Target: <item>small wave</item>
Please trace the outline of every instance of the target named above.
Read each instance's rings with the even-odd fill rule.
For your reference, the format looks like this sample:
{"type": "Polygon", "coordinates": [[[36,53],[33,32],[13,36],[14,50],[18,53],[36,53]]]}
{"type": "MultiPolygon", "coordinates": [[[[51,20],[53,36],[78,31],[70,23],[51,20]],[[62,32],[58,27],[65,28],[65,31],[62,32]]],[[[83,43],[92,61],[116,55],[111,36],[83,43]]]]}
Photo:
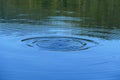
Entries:
{"type": "Polygon", "coordinates": [[[55,36],[52,36],[48,37],[37,37],[29,38],[21,40],[23,42],[28,46],[31,47],[36,47],[43,50],[56,51],[75,51],[86,50],[90,48],[95,47],[98,43],[92,40],[82,38],[72,37],[63,37],[55,36]]]}

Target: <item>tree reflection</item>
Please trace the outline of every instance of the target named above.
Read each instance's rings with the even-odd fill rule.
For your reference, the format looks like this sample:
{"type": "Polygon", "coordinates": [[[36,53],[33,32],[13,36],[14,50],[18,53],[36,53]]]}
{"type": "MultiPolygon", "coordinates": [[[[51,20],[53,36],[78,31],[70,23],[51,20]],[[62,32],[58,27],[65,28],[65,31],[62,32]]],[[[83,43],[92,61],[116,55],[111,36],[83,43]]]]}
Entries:
{"type": "Polygon", "coordinates": [[[84,21],[79,23],[84,27],[95,26],[97,25],[102,26],[112,27],[114,26],[119,27],[120,25],[120,14],[120,0],[73,0],[75,1],[71,0],[0,0],[0,18],[3,19],[7,20],[10,19],[20,19],[22,18],[34,20],[38,20],[43,18],[47,18],[49,16],[68,16],[84,18],[91,18],[89,19],[84,19],[84,21]],[[22,15],[23,14],[28,14],[28,16],[19,16],[18,18],[18,15],[22,15]]]}

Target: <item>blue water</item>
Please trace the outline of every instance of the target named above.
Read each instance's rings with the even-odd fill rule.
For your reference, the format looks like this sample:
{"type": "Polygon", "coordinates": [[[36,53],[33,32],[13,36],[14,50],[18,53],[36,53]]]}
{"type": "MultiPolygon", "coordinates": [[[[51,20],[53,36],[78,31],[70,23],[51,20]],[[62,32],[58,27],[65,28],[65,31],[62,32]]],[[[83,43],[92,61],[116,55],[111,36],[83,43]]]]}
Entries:
{"type": "Polygon", "coordinates": [[[120,22],[120,17],[119,0],[73,0],[75,1],[69,0],[0,0],[0,80],[120,80],[120,25],[119,20],[120,22]]]}
{"type": "Polygon", "coordinates": [[[120,57],[120,29],[114,29],[100,28],[99,26],[94,28],[91,28],[77,27],[77,25],[78,24],[69,22],[69,21],[77,21],[82,20],[79,18],[58,16],[52,17],[54,16],[50,16],[48,19],[52,18],[50,22],[46,22],[43,24],[31,24],[27,23],[27,22],[23,24],[15,22],[13,23],[5,22],[1,22],[0,25],[0,65],[1,63],[0,70],[0,80],[118,80],[120,79],[119,74],[120,76],[120,67],[119,69],[120,63],[119,61],[120,57]],[[90,48],[87,48],[82,50],[80,49],[75,49],[85,44],[86,44],[85,46],[90,48]],[[35,41],[37,36],[37,42],[37,44],[41,47],[35,46],[34,44],[35,42],[30,40],[35,38],[35,41]],[[79,43],[79,39],[78,41],[71,39],[72,38],[82,39],[83,44],[79,43]],[[74,49],[69,46],[78,46],[74,49]],[[43,40],[39,39],[44,36],[43,40]],[[64,20],[68,21],[68,22],[64,22],[64,20]],[[52,39],[51,37],[56,37],[52,39]],[[25,41],[23,40],[29,40],[27,41],[23,42],[25,41]],[[94,46],[90,47],[92,46],[90,45],[96,45],[94,46]],[[43,48],[41,48],[42,45],[43,48]]]}

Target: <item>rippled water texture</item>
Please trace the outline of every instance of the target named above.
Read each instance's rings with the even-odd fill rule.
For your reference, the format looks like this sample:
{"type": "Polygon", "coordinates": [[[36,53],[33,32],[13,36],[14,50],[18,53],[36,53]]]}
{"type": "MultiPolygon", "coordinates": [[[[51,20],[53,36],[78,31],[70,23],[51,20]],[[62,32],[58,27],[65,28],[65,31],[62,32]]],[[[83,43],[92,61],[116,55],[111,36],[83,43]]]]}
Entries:
{"type": "Polygon", "coordinates": [[[23,39],[22,42],[26,42],[27,45],[31,47],[36,47],[47,50],[58,51],[74,51],[85,50],[93,47],[96,46],[97,42],[92,41],[92,40],[80,38],[70,37],[34,37],[36,38],[31,38],[23,39]]]}
{"type": "Polygon", "coordinates": [[[120,0],[62,0],[0,0],[0,80],[120,80],[120,9],[119,4],[120,6],[120,0]]]}

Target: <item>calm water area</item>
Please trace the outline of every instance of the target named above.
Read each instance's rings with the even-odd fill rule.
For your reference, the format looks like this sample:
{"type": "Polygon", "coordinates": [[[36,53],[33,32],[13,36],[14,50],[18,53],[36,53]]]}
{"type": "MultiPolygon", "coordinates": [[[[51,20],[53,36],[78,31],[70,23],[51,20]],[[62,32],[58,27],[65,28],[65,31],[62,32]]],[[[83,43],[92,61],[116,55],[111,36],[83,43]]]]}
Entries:
{"type": "Polygon", "coordinates": [[[0,0],[0,80],[120,80],[120,0],[0,0]]]}

